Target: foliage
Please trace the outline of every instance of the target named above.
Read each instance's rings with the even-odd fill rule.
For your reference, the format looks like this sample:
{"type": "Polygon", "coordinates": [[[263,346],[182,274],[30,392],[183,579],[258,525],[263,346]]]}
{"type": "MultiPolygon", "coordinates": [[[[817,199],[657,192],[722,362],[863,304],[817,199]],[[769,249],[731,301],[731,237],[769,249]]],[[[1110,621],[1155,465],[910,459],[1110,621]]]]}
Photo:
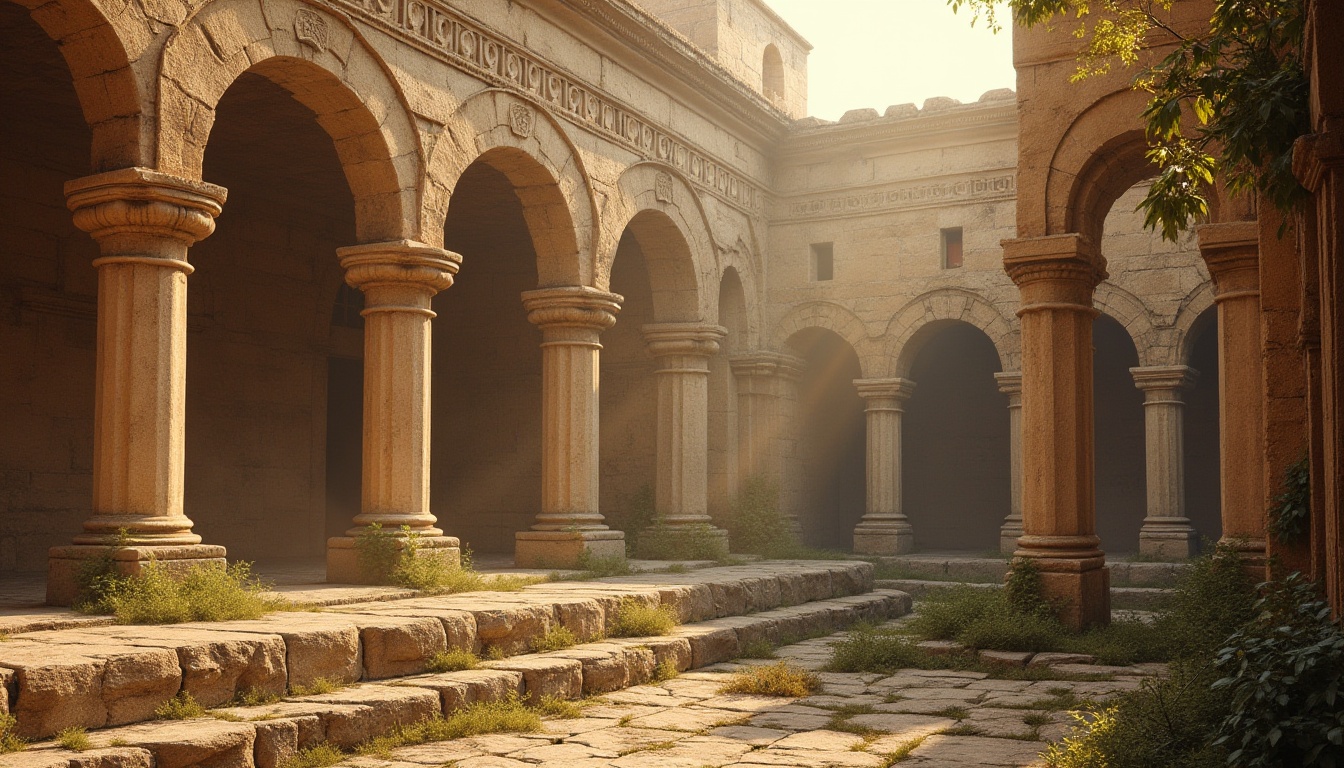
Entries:
{"type": "Polygon", "coordinates": [[[313,746],[300,750],[293,756],[280,763],[280,768],[328,768],[345,760],[347,756],[337,747],[326,741],[313,746]]]}
{"type": "Polygon", "coordinates": [[[203,717],[207,714],[205,708],[197,702],[191,694],[183,691],[173,698],[165,702],[154,710],[155,719],[166,720],[183,720],[203,717]]]}
{"type": "Polygon", "coordinates": [[[640,535],[636,549],[637,558],[653,560],[724,560],[728,554],[727,542],[712,525],[702,524],[683,526],[670,526],[658,522],[643,531],[640,535]]]}
{"type": "Polygon", "coordinates": [[[744,481],[731,506],[729,518],[720,523],[728,530],[730,543],[734,552],[759,555],[768,558],[791,558],[801,547],[793,528],[793,524],[781,513],[779,505],[779,489],[767,479],[754,475],[744,481]]]}
{"type": "Polygon", "coordinates": [[[565,627],[557,625],[547,630],[545,634],[532,640],[532,652],[541,653],[561,650],[575,646],[579,642],[572,631],[565,627]]]}
{"type": "Polygon", "coordinates": [[[1275,498],[1273,506],[1270,511],[1268,530],[1278,542],[1289,544],[1299,541],[1307,534],[1309,527],[1311,499],[1311,485],[1309,457],[1305,456],[1286,469],[1282,485],[1282,493],[1275,498]]]}
{"type": "Polygon", "coordinates": [[[428,719],[408,726],[400,726],[387,735],[376,738],[360,746],[358,753],[364,755],[386,755],[397,747],[463,738],[482,734],[517,732],[535,732],[541,729],[541,720],[537,711],[524,705],[515,694],[501,700],[490,702],[477,702],[455,712],[451,716],[428,719]]]}
{"type": "Polygon", "coordinates": [[[1282,765],[1335,767],[1344,765],[1344,629],[1332,618],[1329,605],[1320,599],[1315,586],[1297,573],[1282,581],[1264,585],[1264,594],[1256,604],[1257,615],[1228,641],[1218,653],[1216,668],[1224,676],[1211,686],[1221,695],[1231,695],[1230,712],[1222,722],[1218,743],[1233,750],[1228,761],[1251,768],[1269,768],[1282,765]]]}
{"type": "Polygon", "coordinates": [[[663,659],[655,668],[651,679],[651,683],[661,683],[675,678],[680,674],[676,667],[675,662],[670,659],[663,659]]]}
{"type": "Polygon", "coordinates": [[[16,734],[17,722],[15,716],[5,713],[0,713],[0,754],[22,751],[27,745],[25,740],[16,734]]]}
{"type": "Polygon", "coordinates": [[[1173,36],[1177,46],[1158,63],[1141,69],[1134,86],[1151,94],[1143,114],[1149,143],[1149,159],[1158,166],[1158,175],[1140,208],[1146,212],[1146,224],[1173,241],[1196,220],[1208,215],[1208,192],[1219,175],[1231,193],[1259,190],[1284,212],[1291,211],[1305,195],[1290,170],[1294,140],[1309,132],[1308,81],[1300,57],[1304,27],[1303,0],[1216,0],[1207,33],[1185,38],[1166,21],[1175,0],[947,0],[954,10],[966,7],[998,29],[997,8],[1005,3],[1016,21],[1025,26],[1060,23],[1072,17],[1073,35],[1083,41],[1074,80],[1106,73],[1116,61],[1126,67],[1138,64],[1141,52],[1157,36],[1173,36]]]}
{"type": "Polygon", "coordinates": [[[430,659],[427,665],[427,671],[434,673],[441,673],[474,669],[479,665],[479,660],[476,655],[468,651],[460,649],[436,652],[430,659]]]}
{"type": "Polygon", "coordinates": [[[84,728],[71,726],[61,730],[56,736],[57,743],[62,747],[69,750],[81,752],[92,748],[92,742],[84,728]]]}
{"type": "Polygon", "coordinates": [[[784,660],[771,665],[750,667],[733,675],[720,689],[720,693],[735,693],[790,697],[805,697],[820,689],[822,683],[819,675],[793,666],[784,660]]]}
{"type": "Polygon", "coordinates": [[[644,484],[624,504],[607,515],[611,528],[625,532],[626,550],[628,556],[634,557],[639,550],[643,532],[656,523],[655,494],[652,485],[644,484]]]}
{"type": "Polygon", "coordinates": [[[1211,660],[1227,638],[1254,616],[1255,586],[1237,552],[1230,547],[1220,545],[1211,552],[1191,561],[1190,569],[1178,582],[1153,624],[1157,633],[1168,638],[1170,657],[1197,659],[1204,662],[1211,660]]]}
{"type": "Polygon", "coordinates": [[[754,659],[765,660],[776,659],[775,646],[767,640],[762,638],[752,641],[741,648],[738,658],[747,659],[754,659]]]}
{"type": "Polygon", "coordinates": [[[249,563],[235,562],[223,567],[212,564],[198,564],[179,572],[160,562],[151,560],[143,565],[139,576],[122,575],[117,572],[109,552],[107,559],[82,572],[79,596],[75,609],[84,613],[113,615],[120,624],[165,624],[195,621],[222,621],[259,618],[269,612],[287,607],[287,602],[268,594],[269,585],[254,576],[249,563]]]}
{"type": "Polygon", "coordinates": [[[448,594],[472,591],[516,591],[527,585],[544,580],[539,578],[518,576],[484,576],[473,569],[470,549],[462,549],[459,563],[455,563],[432,552],[425,552],[420,535],[404,525],[395,533],[384,531],[379,523],[372,523],[357,536],[355,544],[357,560],[362,576],[368,583],[397,586],[429,594],[448,594]]]}
{"type": "Polygon", "coordinates": [[[664,635],[670,633],[679,622],[677,615],[670,606],[662,605],[652,607],[628,596],[620,604],[611,628],[611,635],[615,637],[640,637],[664,635]]]}
{"type": "Polygon", "coordinates": [[[843,672],[868,672],[891,674],[901,669],[923,667],[928,655],[916,647],[914,638],[893,632],[880,630],[866,624],[853,626],[845,638],[831,645],[832,657],[827,667],[830,671],[843,672]]]}
{"type": "Polygon", "coordinates": [[[280,700],[280,696],[274,693],[268,692],[254,687],[250,687],[236,694],[233,702],[240,706],[257,706],[274,703],[280,700]]]}
{"type": "Polygon", "coordinates": [[[1039,568],[1034,558],[1018,557],[1010,562],[1005,582],[1004,595],[1008,605],[1017,613],[1027,615],[1049,615],[1051,606],[1044,596],[1043,583],[1039,568]]]}
{"type": "MultiPolygon", "coordinates": [[[[300,697],[327,694],[345,687],[345,684],[337,682],[325,677],[318,677],[309,685],[291,685],[291,695],[300,697]]],[[[429,662],[433,664],[433,659],[429,662]]]]}
{"type": "Polygon", "coordinates": [[[549,695],[541,698],[534,706],[535,710],[542,716],[572,719],[581,717],[583,712],[583,704],[549,695]]]}

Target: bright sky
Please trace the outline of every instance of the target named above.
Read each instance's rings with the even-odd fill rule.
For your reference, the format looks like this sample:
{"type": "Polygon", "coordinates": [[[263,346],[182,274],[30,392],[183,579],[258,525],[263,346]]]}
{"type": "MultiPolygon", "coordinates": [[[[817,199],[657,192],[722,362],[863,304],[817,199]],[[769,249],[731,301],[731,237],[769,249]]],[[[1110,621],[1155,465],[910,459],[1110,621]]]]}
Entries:
{"type": "Polygon", "coordinates": [[[848,109],[871,107],[882,113],[888,105],[912,102],[920,106],[926,98],[946,95],[970,103],[989,90],[1015,86],[1011,55],[1011,32],[1006,29],[995,36],[981,23],[972,29],[966,9],[955,15],[943,0],[766,0],[767,4],[815,46],[809,56],[809,115],[835,121],[848,109]]]}

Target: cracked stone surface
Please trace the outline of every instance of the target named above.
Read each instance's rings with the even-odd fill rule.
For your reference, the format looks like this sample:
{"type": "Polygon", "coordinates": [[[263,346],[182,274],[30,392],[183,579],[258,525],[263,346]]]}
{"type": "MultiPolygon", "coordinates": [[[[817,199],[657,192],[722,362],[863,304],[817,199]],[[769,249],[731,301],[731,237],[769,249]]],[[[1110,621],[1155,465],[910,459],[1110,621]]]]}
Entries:
{"type": "MultiPolygon", "coordinates": [[[[343,768],[409,768],[414,765],[449,765],[465,768],[704,768],[828,767],[879,768],[901,754],[900,765],[923,768],[1018,767],[1044,765],[1038,755],[1052,742],[1068,733],[1069,714],[1058,709],[1080,699],[1100,700],[1137,686],[1145,670],[1135,669],[1104,682],[1001,680],[976,672],[904,670],[892,675],[820,672],[824,688],[810,697],[793,698],[722,694],[719,686],[744,665],[774,663],[767,660],[719,664],[658,684],[640,685],[589,700],[580,718],[547,719],[540,733],[485,736],[397,749],[385,758],[355,757],[342,764],[343,768]]],[[[819,671],[830,657],[829,646],[844,633],[782,647],[777,655],[800,667],[819,671]]]]}

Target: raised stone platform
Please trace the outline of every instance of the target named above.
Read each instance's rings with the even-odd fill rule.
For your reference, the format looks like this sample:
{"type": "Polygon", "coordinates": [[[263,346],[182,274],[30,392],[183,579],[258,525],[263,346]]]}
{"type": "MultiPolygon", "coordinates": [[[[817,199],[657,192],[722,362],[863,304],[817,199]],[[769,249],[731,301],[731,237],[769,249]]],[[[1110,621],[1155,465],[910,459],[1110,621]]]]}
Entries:
{"type": "MultiPolygon", "coordinates": [[[[398,685],[424,673],[434,654],[451,649],[522,655],[553,626],[563,626],[585,641],[601,637],[624,599],[669,606],[687,623],[669,637],[604,642],[549,654],[511,658],[491,664],[492,671],[431,676],[416,684],[437,692],[439,710],[469,701],[516,674],[519,693],[568,695],[620,687],[646,678],[663,659],[684,670],[733,658],[753,639],[778,640],[840,629],[860,619],[880,619],[909,611],[909,596],[896,592],[873,592],[873,567],[866,562],[768,562],[671,574],[643,574],[590,581],[538,584],[516,592],[484,592],[341,605],[318,612],[283,612],[256,621],[164,626],[102,626],[23,633],[0,644],[0,706],[17,718],[19,735],[32,739],[48,737],[68,727],[105,728],[147,721],[158,706],[184,691],[208,708],[225,705],[250,692],[282,696],[322,679],[339,684],[398,679],[398,685]]],[[[262,726],[209,722],[223,743],[242,754],[260,743],[262,726]]],[[[134,744],[162,738],[177,745],[178,723],[139,726],[118,737],[134,744]]],[[[307,707],[358,706],[344,701],[354,692],[297,700],[307,707]]],[[[158,767],[216,762],[213,758],[178,762],[152,749],[158,767]]],[[[367,705],[381,717],[389,705],[367,705]]],[[[0,759],[4,765],[31,756],[0,759]]]]}
{"type": "MultiPolygon", "coordinates": [[[[1008,568],[1008,558],[1003,556],[983,557],[961,554],[939,553],[921,553],[909,555],[889,556],[879,558],[883,565],[900,572],[900,579],[974,583],[1002,583],[1008,568]]],[[[1110,570],[1112,587],[1170,588],[1189,567],[1188,563],[1135,561],[1108,557],[1106,565],[1110,570]]]]}

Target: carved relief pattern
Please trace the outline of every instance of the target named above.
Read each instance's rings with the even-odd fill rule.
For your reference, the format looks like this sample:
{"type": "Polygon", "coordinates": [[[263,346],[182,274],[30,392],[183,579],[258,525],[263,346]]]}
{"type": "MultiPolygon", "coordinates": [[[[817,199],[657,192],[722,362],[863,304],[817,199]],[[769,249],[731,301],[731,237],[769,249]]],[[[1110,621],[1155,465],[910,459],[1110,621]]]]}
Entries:
{"type": "Polygon", "coordinates": [[[328,32],[325,19],[317,13],[304,7],[297,11],[293,26],[294,34],[297,40],[312,47],[321,52],[326,50],[328,43],[328,32]]]}
{"type": "Polygon", "coordinates": [[[533,111],[525,105],[519,104],[512,104],[509,111],[510,126],[513,133],[520,138],[527,138],[531,136],[534,117],[533,111]]]}
{"type": "Polygon", "coordinates": [[[655,175],[655,199],[660,202],[667,203],[674,203],[674,190],[673,179],[670,174],[660,172],[655,175]]]}
{"type": "Polygon", "coordinates": [[[950,202],[989,199],[1010,198],[1016,195],[1015,174],[1008,174],[971,178],[927,184],[905,185],[882,190],[831,197],[816,197],[788,203],[784,215],[788,218],[815,218],[940,205],[950,202]]]}
{"type": "Polygon", "coordinates": [[[491,82],[520,90],[554,107],[557,114],[588,129],[595,130],[631,148],[645,159],[657,159],[679,169],[694,182],[730,204],[752,212],[761,208],[763,197],[760,189],[681,138],[663,130],[633,110],[581,80],[496,35],[434,0],[335,0],[340,4],[401,36],[432,55],[491,82]]]}

